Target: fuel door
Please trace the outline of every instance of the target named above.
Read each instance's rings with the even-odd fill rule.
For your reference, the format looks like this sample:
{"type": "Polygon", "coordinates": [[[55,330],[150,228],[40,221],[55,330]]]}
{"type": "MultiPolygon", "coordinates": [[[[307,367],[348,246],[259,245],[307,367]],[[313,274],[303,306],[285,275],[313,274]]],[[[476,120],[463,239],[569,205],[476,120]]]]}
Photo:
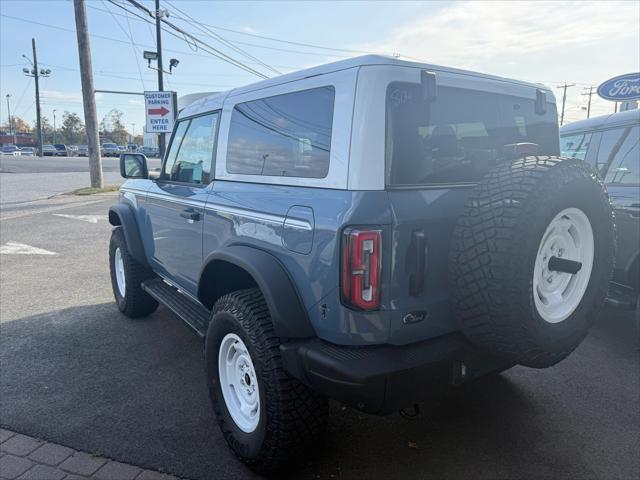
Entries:
{"type": "Polygon", "coordinates": [[[312,249],[315,223],[313,210],[309,207],[303,206],[291,206],[288,211],[283,226],[283,243],[284,247],[294,252],[302,254],[309,254],[312,249]]]}

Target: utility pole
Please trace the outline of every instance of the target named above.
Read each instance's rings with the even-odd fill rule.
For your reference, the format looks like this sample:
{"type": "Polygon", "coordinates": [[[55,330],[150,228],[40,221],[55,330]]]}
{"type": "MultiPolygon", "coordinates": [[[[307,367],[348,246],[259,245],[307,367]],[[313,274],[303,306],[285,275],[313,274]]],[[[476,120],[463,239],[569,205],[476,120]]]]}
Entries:
{"type": "Polygon", "coordinates": [[[56,144],[57,142],[57,138],[56,119],[56,109],[54,109],[53,112],[54,125],[53,136],[53,143],[56,144]]]}
{"type": "MultiPolygon", "coordinates": [[[[155,0],[155,10],[156,30],[157,52],[157,61],[158,83],[158,91],[163,92],[163,69],[162,56],[161,33],[161,23],[162,13],[160,9],[160,0],[155,0]]],[[[165,148],[165,134],[161,133],[158,138],[159,155],[160,159],[164,158],[165,148]]]]}
{"type": "Polygon", "coordinates": [[[87,136],[88,154],[91,186],[95,188],[104,188],[102,165],[99,143],[97,115],[95,101],[95,91],[94,87],[90,45],[86,12],[86,0],[74,0],[74,7],[78,47],[84,110],[85,118],[85,127],[87,136]]]}
{"type": "Polygon", "coordinates": [[[13,137],[13,144],[15,145],[17,142],[16,137],[16,133],[14,121],[12,118],[10,108],[10,104],[9,100],[11,96],[11,94],[6,94],[6,96],[8,115],[9,122],[10,136],[12,133],[13,137]]]}
{"type": "Polygon", "coordinates": [[[592,95],[593,95],[595,87],[591,86],[588,87],[588,92],[586,91],[587,87],[584,88],[585,92],[581,95],[586,96],[588,96],[587,115],[587,119],[591,118],[590,117],[590,112],[592,95]]]}
{"type": "Polygon", "coordinates": [[[557,87],[558,88],[562,88],[563,90],[562,108],[561,113],[560,126],[562,126],[564,121],[565,108],[566,100],[566,92],[569,87],[575,86],[575,84],[567,84],[565,81],[565,84],[557,87]]]}

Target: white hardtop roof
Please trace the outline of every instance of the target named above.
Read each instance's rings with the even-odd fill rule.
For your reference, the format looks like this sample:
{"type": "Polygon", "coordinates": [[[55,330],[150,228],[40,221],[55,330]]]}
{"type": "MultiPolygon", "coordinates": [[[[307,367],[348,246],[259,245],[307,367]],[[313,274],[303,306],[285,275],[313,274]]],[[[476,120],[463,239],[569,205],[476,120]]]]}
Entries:
{"type": "Polygon", "coordinates": [[[594,130],[602,128],[606,128],[629,124],[640,123],[640,109],[634,109],[621,112],[603,115],[569,123],[560,128],[560,134],[564,135],[575,132],[582,131],[594,130]]]}
{"type": "Polygon", "coordinates": [[[306,78],[335,72],[356,67],[372,65],[388,65],[418,68],[438,72],[446,72],[482,78],[540,89],[552,93],[550,89],[544,85],[522,81],[465,70],[417,62],[401,60],[397,58],[379,55],[365,55],[309,68],[281,75],[203,98],[196,101],[185,108],[181,113],[181,117],[189,116],[208,110],[207,106],[216,101],[222,102],[226,97],[257,90],[306,78]]]}

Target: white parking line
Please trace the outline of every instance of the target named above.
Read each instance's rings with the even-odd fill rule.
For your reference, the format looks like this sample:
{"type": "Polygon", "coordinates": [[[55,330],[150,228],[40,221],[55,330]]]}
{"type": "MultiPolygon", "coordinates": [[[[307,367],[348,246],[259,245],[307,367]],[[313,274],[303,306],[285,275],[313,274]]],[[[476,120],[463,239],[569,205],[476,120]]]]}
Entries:
{"type": "Polygon", "coordinates": [[[52,214],[55,216],[83,221],[90,223],[97,224],[99,219],[102,219],[106,217],[103,215],[81,215],[59,214],[52,214]]]}
{"type": "Polygon", "coordinates": [[[27,255],[57,255],[57,253],[53,252],[43,249],[25,244],[14,242],[8,242],[0,247],[0,254],[27,255]]]}

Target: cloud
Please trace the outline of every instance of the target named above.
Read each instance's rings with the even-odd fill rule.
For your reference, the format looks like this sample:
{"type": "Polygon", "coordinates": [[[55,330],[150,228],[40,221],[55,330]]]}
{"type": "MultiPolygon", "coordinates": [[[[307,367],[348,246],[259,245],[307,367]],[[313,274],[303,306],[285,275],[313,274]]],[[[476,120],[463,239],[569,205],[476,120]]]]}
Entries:
{"type": "Polygon", "coordinates": [[[389,53],[397,51],[404,55],[422,58],[430,62],[466,68],[476,68],[492,60],[521,58],[526,55],[576,46],[589,46],[603,41],[610,42],[617,39],[637,37],[640,13],[637,2],[629,1],[583,2],[537,2],[468,2],[454,3],[433,13],[426,12],[424,17],[397,28],[381,42],[353,46],[357,49],[389,53]]]}

